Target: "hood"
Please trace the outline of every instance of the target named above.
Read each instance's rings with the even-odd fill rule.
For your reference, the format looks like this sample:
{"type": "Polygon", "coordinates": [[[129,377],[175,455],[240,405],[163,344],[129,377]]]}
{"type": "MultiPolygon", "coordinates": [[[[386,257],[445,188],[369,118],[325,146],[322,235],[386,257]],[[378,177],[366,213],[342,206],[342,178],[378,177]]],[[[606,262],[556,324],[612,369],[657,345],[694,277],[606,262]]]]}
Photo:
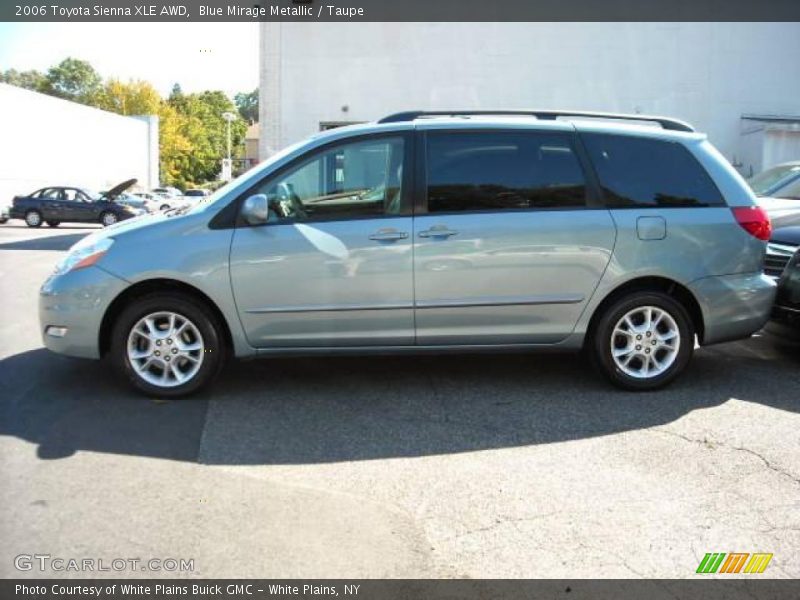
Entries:
{"type": "Polygon", "coordinates": [[[800,200],[785,199],[768,197],[756,197],[756,204],[766,210],[769,216],[773,219],[777,217],[783,217],[795,214],[800,214],[800,200]]]}
{"type": "Polygon", "coordinates": [[[134,178],[134,179],[127,180],[115,186],[103,194],[105,200],[112,201],[123,192],[130,188],[132,186],[136,184],[138,180],[134,178]]]}
{"type": "Polygon", "coordinates": [[[774,230],[770,241],[778,244],[795,245],[800,245],[800,225],[782,227],[774,230]]]}
{"type": "Polygon", "coordinates": [[[70,251],[86,246],[90,245],[102,239],[116,237],[123,234],[158,224],[174,217],[170,217],[162,213],[156,213],[152,214],[145,214],[121,221],[113,225],[96,230],[95,232],[83,238],[71,247],[70,251]]]}
{"type": "Polygon", "coordinates": [[[793,226],[800,226],[800,211],[796,210],[797,211],[779,213],[777,212],[769,214],[773,227],[773,231],[783,228],[793,226]]]}

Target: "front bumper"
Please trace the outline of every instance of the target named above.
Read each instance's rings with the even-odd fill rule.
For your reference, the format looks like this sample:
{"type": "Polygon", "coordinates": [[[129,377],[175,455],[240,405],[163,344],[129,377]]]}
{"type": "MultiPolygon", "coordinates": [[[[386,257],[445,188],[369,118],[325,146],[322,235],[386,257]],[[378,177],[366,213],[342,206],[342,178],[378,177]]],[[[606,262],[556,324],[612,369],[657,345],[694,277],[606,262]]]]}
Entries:
{"type": "Polygon", "coordinates": [[[85,358],[100,358],[99,335],[103,317],[112,301],[129,285],[126,281],[115,276],[96,266],[93,266],[59,275],[51,276],[43,285],[40,291],[39,302],[40,331],[44,344],[49,350],[66,355],[85,358]]]}
{"type": "Polygon", "coordinates": [[[761,272],[753,273],[708,277],[693,282],[688,286],[701,306],[704,323],[704,334],[701,343],[705,345],[735,340],[747,337],[762,328],[769,318],[777,288],[775,281],[761,272]]]}

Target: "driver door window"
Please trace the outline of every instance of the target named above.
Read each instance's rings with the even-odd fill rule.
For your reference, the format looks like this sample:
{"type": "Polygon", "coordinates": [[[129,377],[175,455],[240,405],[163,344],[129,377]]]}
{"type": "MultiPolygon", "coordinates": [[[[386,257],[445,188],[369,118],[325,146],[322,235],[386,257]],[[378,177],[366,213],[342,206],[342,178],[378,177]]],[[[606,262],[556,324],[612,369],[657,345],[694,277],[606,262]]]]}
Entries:
{"type": "Polygon", "coordinates": [[[255,192],[267,194],[270,207],[270,219],[276,222],[287,221],[320,221],[375,217],[400,214],[401,206],[404,141],[400,136],[345,144],[326,150],[267,183],[255,192]]]}

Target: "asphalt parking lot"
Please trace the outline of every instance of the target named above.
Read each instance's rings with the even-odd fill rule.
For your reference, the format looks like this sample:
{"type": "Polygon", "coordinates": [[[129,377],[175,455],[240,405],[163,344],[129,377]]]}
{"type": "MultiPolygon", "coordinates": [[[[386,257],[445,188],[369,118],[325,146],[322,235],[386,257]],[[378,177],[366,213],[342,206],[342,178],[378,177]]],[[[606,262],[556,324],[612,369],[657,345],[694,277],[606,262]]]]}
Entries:
{"type": "Polygon", "coordinates": [[[567,355],[521,355],[284,359],[231,365],[213,390],[193,401],[153,401],[132,394],[100,363],[58,357],[41,348],[36,311],[38,288],[66,248],[92,229],[84,227],[32,230],[15,221],[0,227],[0,467],[3,483],[0,487],[0,577],[42,576],[14,569],[14,556],[37,553],[66,558],[194,558],[193,572],[43,573],[48,576],[343,577],[479,577],[494,578],[691,577],[706,552],[769,552],[775,555],[763,577],[800,577],[800,351],[781,348],[766,336],[699,350],[686,374],[668,390],[646,394],[617,392],[593,375],[578,357],[567,355]]]}

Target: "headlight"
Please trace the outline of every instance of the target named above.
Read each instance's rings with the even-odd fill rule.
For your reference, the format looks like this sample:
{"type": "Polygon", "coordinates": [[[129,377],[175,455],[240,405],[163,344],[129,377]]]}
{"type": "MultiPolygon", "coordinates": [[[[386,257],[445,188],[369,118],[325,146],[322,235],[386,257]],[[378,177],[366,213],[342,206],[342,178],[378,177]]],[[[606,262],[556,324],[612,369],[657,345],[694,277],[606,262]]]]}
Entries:
{"type": "Polygon", "coordinates": [[[85,243],[80,242],[73,246],[67,256],[57,263],[55,273],[57,275],[63,274],[73,270],[84,268],[95,264],[110,248],[113,244],[113,239],[109,238],[102,238],[102,239],[85,243]]]}

